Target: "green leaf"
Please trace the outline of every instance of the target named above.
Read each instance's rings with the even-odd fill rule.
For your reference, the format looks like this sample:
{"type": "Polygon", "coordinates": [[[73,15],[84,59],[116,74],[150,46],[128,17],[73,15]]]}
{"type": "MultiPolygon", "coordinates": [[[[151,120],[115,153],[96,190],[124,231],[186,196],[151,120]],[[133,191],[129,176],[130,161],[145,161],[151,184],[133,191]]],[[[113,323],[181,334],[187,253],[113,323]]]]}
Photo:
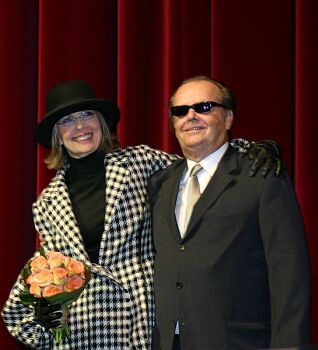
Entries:
{"type": "Polygon", "coordinates": [[[69,304],[77,299],[83,290],[85,286],[82,287],[72,292],[65,292],[61,293],[48,297],[43,298],[48,302],[48,303],[53,305],[58,304],[60,305],[65,304],[69,304]]]}
{"type": "Polygon", "coordinates": [[[38,249],[38,251],[42,257],[43,256],[46,257],[45,254],[45,250],[41,245],[38,249]]]}
{"type": "Polygon", "coordinates": [[[38,300],[38,298],[34,297],[29,291],[26,287],[20,294],[19,296],[22,302],[23,303],[27,305],[28,305],[32,304],[38,300]]]}
{"type": "Polygon", "coordinates": [[[28,278],[31,273],[31,271],[29,267],[29,265],[26,265],[21,271],[21,275],[24,281],[28,278]]]}
{"type": "Polygon", "coordinates": [[[53,336],[54,340],[56,343],[60,343],[63,340],[69,336],[70,332],[67,326],[65,325],[66,326],[54,328],[50,329],[51,332],[53,336]]]}

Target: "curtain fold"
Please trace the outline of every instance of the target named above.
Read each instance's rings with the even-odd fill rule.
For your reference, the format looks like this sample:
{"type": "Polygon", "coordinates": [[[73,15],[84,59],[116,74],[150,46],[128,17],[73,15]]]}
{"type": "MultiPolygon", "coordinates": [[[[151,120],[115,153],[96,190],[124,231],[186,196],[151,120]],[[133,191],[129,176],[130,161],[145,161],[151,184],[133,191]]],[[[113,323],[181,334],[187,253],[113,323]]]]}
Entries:
{"type": "Polygon", "coordinates": [[[123,116],[120,126],[120,137],[123,145],[144,143],[173,152],[180,151],[175,138],[169,131],[168,108],[169,98],[181,80],[192,75],[210,75],[210,1],[201,1],[201,7],[194,6],[194,1],[185,0],[169,1],[155,0],[151,2],[144,0],[128,2],[124,0],[118,0],[118,101],[123,116]]]}
{"type": "MultiPolygon", "coordinates": [[[[35,159],[36,146],[32,139],[32,135],[36,124],[37,82],[36,76],[37,58],[37,6],[36,1],[31,0],[27,2],[15,1],[1,1],[0,6],[0,121],[1,126],[0,149],[0,161],[1,165],[0,180],[0,238],[0,263],[1,273],[0,304],[1,308],[20,270],[35,248],[35,234],[33,228],[31,212],[31,205],[34,199],[35,185],[36,180],[35,173],[36,166],[35,159]]],[[[16,349],[20,348],[7,332],[1,320],[0,335],[0,349],[16,349]]]]}
{"type": "Polygon", "coordinates": [[[239,136],[255,140],[265,138],[271,138],[277,140],[282,146],[286,163],[290,166],[290,150],[292,146],[291,133],[293,126],[293,98],[294,40],[293,36],[294,26],[293,19],[294,9],[292,0],[270,1],[263,2],[261,7],[258,2],[252,0],[236,1],[226,0],[220,1],[214,0],[212,10],[212,68],[213,76],[224,81],[236,92],[238,101],[238,111],[233,130],[235,136],[239,136]]]}
{"type": "Polygon", "coordinates": [[[318,11],[318,2],[314,0],[305,1],[297,0],[295,17],[296,25],[295,56],[295,103],[296,105],[294,139],[295,145],[295,156],[294,160],[295,174],[295,187],[299,200],[305,224],[308,240],[308,246],[310,255],[312,271],[312,320],[313,342],[318,345],[318,256],[317,252],[318,242],[318,225],[315,217],[317,214],[316,199],[318,196],[318,187],[316,183],[316,167],[315,136],[317,123],[315,115],[318,74],[317,65],[318,50],[317,43],[317,30],[316,19],[318,11]]]}
{"type": "MultiPolygon", "coordinates": [[[[1,284],[0,305],[1,308],[18,273],[35,248],[36,235],[32,223],[31,204],[53,175],[42,163],[48,152],[34,143],[34,129],[45,113],[45,97],[52,86],[64,80],[77,79],[87,80],[101,97],[116,100],[121,108],[119,139],[122,146],[144,143],[171,152],[180,153],[180,149],[169,127],[168,108],[170,96],[182,80],[194,75],[206,75],[221,80],[237,94],[239,106],[232,135],[253,140],[273,138],[281,144],[285,161],[292,175],[306,226],[312,270],[312,317],[313,343],[318,343],[318,259],[317,224],[314,218],[317,188],[314,184],[315,168],[315,84],[318,78],[316,37],[317,33],[315,21],[318,10],[318,2],[314,0],[269,0],[260,3],[254,0],[235,1],[231,0],[106,0],[13,0],[0,2],[0,107],[1,135],[0,139],[2,171],[0,176],[1,190],[0,204],[1,214],[1,266],[11,265],[1,284]]],[[[0,344],[2,349],[23,349],[8,333],[1,321],[0,332],[0,344]]]]}

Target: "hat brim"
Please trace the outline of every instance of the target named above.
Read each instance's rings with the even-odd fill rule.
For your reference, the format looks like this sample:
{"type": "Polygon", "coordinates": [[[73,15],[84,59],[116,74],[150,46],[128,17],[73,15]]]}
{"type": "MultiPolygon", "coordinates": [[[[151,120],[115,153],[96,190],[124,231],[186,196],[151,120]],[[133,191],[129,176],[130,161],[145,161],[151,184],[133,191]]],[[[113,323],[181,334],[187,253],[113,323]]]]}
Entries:
{"type": "Polygon", "coordinates": [[[116,129],[119,118],[119,110],[116,104],[112,101],[101,99],[95,99],[90,99],[78,101],[56,109],[45,115],[42,121],[38,125],[35,132],[35,138],[38,143],[47,148],[51,148],[51,144],[52,132],[54,126],[58,120],[67,115],[83,110],[95,110],[101,113],[105,120],[107,124],[110,131],[116,132],[116,129]]]}

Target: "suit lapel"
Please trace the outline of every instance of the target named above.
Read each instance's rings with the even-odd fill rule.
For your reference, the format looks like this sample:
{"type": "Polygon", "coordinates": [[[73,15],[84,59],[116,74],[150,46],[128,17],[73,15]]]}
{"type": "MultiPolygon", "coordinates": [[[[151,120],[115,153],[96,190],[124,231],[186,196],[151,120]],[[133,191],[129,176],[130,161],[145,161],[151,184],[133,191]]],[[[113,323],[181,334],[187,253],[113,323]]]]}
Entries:
{"type": "Polygon", "coordinates": [[[238,168],[236,152],[230,147],[226,152],[221,160],[217,169],[215,173],[212,177],[204,192],[201,196],[198,201],[194,207],[187,231],[185,237],[191,235],[191,232],[205,212],[217,201],[220,196],[235,180],[233,175],[238,174],[238,168]]]}
{"type": "Polygon", "coordinates": [[[177,223],[175,213],[175,208],[179,189],[179,185],[183,172],[186,167],[186,161],[183,159],[181,162],[177,160],[169,170],[171,173],[168,177],[162,188],[164,209],[166,217],[167,217],[168,225],[173,235],[177,241],[180,241],[180,234],[177,223]]]}

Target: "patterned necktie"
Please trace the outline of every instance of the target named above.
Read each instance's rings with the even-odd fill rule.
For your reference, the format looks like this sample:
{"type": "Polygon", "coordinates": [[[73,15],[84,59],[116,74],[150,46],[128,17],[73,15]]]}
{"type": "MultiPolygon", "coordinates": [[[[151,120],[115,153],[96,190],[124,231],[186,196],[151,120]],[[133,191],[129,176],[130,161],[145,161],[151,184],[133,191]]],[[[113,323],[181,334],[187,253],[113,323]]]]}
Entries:
{"type": "Polygon", "coordinates": [[[185,232],[192,214],[192,211],[195,204],[201,195],[200,190],[199,182],[197,176],[198,172],[202,170],[202,166],[199,164],[197,164],[191,169],[188,181],[189,182],[188,187],[188,189],[187,200],[185,204],[186,206],[185,215],[184,226],[185,228],[184,232],[185,232]]]}

